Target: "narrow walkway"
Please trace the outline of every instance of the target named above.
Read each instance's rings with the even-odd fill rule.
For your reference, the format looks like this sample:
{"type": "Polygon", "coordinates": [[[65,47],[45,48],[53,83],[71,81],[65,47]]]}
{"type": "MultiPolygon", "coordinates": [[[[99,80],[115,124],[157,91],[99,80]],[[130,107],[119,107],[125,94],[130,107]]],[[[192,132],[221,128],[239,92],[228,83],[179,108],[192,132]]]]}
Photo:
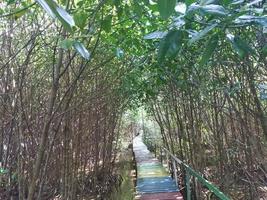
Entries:
{"type": "Polygon", "coordinates": [[[142,136],[140,135],[134,138],[133,144],[133,148],[137,165],[137,185],[136,189],[137,193],[136,199],[141,200],[184,200],[176,185],[175,181],[172,179],[166,170],[158,160],[154,156],[151,152],[149,152],[146,146],[142,141],[142,136]]]}

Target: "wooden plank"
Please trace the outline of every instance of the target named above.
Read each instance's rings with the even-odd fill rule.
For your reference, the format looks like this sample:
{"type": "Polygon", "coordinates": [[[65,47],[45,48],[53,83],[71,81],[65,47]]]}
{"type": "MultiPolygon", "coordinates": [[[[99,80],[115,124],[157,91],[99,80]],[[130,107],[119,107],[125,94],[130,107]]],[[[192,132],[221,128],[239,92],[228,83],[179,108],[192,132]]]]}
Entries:
{"type": "Polygon", "coordinates": [[[138,178],[137,181],[137,191],[139,194],[152,193],[171,192],[177,192],[179,191],[174,180],[170,177],[154,177],[152,178],[138,178]]]}
{"type": "Polygon", "coordinates": [[[166,171],[160,170],[153,170],[148,171],[139,171],[138,173],[138,177],[142,178],[149,177],[168,177],[169,175],[166,171]]]}
{"type": "Polygon", "coordinates": [[[166,170],[159,161],[155,158],[153,154],[149,152],[146,146],[142,141],[142,136],[140,135],[134,139],[133,149],[134,149],[136,163],[137,165],[137,184],[136,188],[137,192],[136,200],[183,200],[182,196],[175,181],[171,178],[166,170]]]}
{"type": "Polygon", "coordinates": [[[173,192],[171,193],[160,193],[148,194],[144,194],[136,197],[136,200],[183,200],[183,195],[182,197],[181,193],[177,192],[173,192]]]}

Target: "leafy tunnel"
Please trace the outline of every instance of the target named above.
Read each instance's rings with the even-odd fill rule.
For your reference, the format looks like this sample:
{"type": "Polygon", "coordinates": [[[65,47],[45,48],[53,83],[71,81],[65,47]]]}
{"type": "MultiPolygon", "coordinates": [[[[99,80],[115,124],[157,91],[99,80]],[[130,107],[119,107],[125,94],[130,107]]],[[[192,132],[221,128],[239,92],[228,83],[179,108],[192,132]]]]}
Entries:
{"type": "MultiPolygon", "coordinates": [[[[127,178],[132,166],[130,149],[133,138],[141,133],[144,142],[152,152],[158,151],[155,147],[164,147],[217,186],[222,191],[233,199],[253,200],[258,199],[267,199],[267,63],[267,17],[266,13],[267,5],[265,0],[1,0],[0,5],[0,182],[0,199],[38,200],[53,199],[71,200],[82,199],[111,199],[115,192],[124,183],[129,184],[127,189],[117,192],[128,196],[112,198],[119,200],[134,199],[128,192],[135,186],[127,178]]],[[[204,188],[194,183],[194,199],[212,199],[211,194],[204,188]]]]}

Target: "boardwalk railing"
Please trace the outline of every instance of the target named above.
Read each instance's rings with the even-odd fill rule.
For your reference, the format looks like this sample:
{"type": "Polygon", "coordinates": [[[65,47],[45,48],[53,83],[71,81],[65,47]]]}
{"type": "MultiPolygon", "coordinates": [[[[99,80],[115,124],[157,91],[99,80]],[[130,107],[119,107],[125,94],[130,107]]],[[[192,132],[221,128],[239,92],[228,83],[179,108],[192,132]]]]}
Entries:
{"type": "Polygon", "coordinates": [[[230,200],[230,198],[228,197],[223,193],[215,186],[207,180],[205,179],[198,173],[178,158],[165,148],[161,148],[160,152],[161,152],[162,155],[162,150],[165,151],[166,155],[166,157],[169,161],[169,157],[172,165],[172,166],[176,183],[178,186],[177,168],[177,164],[181,166],[185,169],[186,175],[185,179],[186,185],[187,196],[187,200],[191,200],[191,193],[190,180],[192,176],[196,178],[196,180],[209,189],[209,191],[213,192],[213,194],[217,196],[219,199],[224,200],[230,200]]]}

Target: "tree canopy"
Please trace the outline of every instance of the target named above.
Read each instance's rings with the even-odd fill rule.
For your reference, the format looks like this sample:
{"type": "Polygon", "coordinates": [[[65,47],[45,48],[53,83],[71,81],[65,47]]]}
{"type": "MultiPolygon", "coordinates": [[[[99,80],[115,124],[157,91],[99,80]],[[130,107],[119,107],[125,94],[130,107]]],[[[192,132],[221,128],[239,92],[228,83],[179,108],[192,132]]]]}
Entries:
{"type": "MultiPolygon", "coordinates": [[[[267,164],[266,155],[267,125],[266,101],[267,97],[266,63],[267,47],[267,5],[265,0],[61,0],[5,0],[0,2],[0,106],[0,168],[0,190],[5,191],[0,198],[19,194],[19,199],[75,199],[93,195],[97,196],[110,193],[108,185],[103,186],[103,182],[107,183],[116,182],[116,159],[122,144],[121,138],[130,138],[135,119],[125,119],[125,112],[143,106],[147,115],[158,124],[158,134],[148,131],[144,134],[146,143],[160,143],[214,182],[226,193],[234,199],[261,199],[266,183],[267,164]],[[156,135],[156,141],[149,139],[156,135]]],[[[202,199],[201,189],[195,186],[195,195],[202,199]]]]}

